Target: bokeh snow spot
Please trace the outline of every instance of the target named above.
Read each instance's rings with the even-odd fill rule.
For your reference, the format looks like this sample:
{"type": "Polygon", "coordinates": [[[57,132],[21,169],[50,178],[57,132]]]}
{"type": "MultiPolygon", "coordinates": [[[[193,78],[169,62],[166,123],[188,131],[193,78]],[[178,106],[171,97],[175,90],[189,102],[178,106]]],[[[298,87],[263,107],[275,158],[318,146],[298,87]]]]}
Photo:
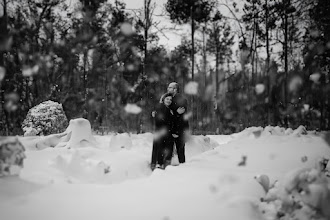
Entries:
{"type": "Polygon", "coordinates": [[[310,75],[309,79],[315,83],[319,83],[319,78],[320,80],[321,74],[319,73],[315,73],[311,75],[310,75]]]}
{"type": "Polygon", "coordinates": [[[262,94],[265,90],[265,88],[264,84],[258,84],[255,86],[255,90],[257,94],[262,94]]]}
{"type": "Polygon", "coordinates": [[[34,67],[26,66],[27,65],[23,66],[22,71],[22,75],[25,77],[29,77],[37,73],[38,73],[39,69],[39,66],[38,65],[32,66],[34,67]]]}
{"type": "Polygon", "coordinates": [[[301,85],[302,87],[303,81],[304,80],[300,77],[298,76],[294,76],[296,77],[293,77],[289,83],[289,91],[294,92],[292,91],[296,91],[298,90],[301,85]]]}
{"type": "Polygon", "coordinates": [[[128,113],[133,114],[137,114],[141,113],[142,109],[138,106],[136,104],[132,104],[128,103],[125,107],[124,110],[128,113]]]}
{"type": "Polygon", "coordinates": [[[193,113],[191,112],[186,113],[188,114],[184,114],[184,118],[183,116],[184,120],[188,121],[186,120],[189,120],[193,115],[193,113]]]}
{"type": "Polygon", "coordinates": [[[188,82],[184,89],[184,92],[189,95],[197,95],[198,91],[198,83],[193,81],[189,82],[188,82]]]}
{"type": "Polygon", "coordinates": [[[123,34],[127,36],[129,36],[133,34],[134,33],[133,28],[131,24],[127,22],[126,22],[122,24],[120,28],[120,30],[122,33],[123,34]]]}
{"type": "Polygon", "coordinates": [[[0,66],[0,83],[4,78],[6,73],[6,69],[4,67],[0,66]]]}

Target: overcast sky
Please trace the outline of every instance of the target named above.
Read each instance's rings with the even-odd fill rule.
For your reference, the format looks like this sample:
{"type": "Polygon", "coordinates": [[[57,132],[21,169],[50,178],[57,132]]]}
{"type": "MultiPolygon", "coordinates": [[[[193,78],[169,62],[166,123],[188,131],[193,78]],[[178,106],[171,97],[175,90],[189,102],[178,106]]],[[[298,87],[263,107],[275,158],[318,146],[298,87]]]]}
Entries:
{"type": "MultiPolygon", "coordinates": [[[[162,33],[158,33],[159,39],[160,37],[159,44],[164,45],[165,48],[171,50],[175,48],[178,44],[180,44],[182,33],[173,31],[165,30],[167,31],[163,31],[163,35],[162,33]]],[[[144,0],[122,0],[122,2],[126,3],[126,8],[135,10],[136,9],[142,9],[144,6],[144,0]]],[[[167,16],[154,16],[153,18],[155,22],[160,22],[158,26],[160,29],[165,27],[168,28],[174,25],[170,22],[170,21],[167,16]]],[[[158,15],[162,14],[164,8],[164,4],[168,1],[166,0],[152,0],[151,4],[156,4],[156,8],[154,14],[158,15]]],[[[110,2],[114,2],[114,0],[109,0],[110,2]]],[[[157,31],[154,28],[153,32],[157,31]]]]}

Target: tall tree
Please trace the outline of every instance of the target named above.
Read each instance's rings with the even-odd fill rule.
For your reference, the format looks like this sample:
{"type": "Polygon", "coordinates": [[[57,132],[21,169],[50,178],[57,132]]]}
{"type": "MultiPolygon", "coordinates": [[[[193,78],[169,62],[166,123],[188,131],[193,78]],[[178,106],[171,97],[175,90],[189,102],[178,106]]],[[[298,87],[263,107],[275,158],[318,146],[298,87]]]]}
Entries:
{"type": "Polygon", "coordinates": [[[194,55],[195,45],[194,40],[194,36],[196,28],[196,25],[209,21],[211,15],[212,9],[213,11],[215,5],[215,1],[199,0],[168,0],[165,6],[167,11],[170,15],[171,20],[180,24],[184,24],[190,21],[191,23],[191,40],[192,44],[191,59],[192,62],[191,69],[192,80],[194,80],[194,61],[195,63],[194,55]]]}
{"type": "Polygon", "coordinates": [[[229,24],[227,20],[223,17],[219,11],[217,11],[213,18],[212,17],[210,26],[208,30],[209,36],[207,43],[207,48],[210,53],[214,55],[215,59],[215,69],[216,93],[215,93],[218,98],[219,88],[219,67],[224,64],[224,62],[228,60],[231,61],[232,50],[231,49],[234,43],[234,35],[233,35],[229,24]]]}

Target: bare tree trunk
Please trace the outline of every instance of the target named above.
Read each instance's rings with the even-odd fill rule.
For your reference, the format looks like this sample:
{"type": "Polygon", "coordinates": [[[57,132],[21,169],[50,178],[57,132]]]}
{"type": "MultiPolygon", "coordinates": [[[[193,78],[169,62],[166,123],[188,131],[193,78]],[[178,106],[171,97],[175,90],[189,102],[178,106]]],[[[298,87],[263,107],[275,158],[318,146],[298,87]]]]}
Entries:
{"type": "MultiPolygon", "coordinates": [[[[0,117],[1,115],[4,116],[0,118],[0,120],[2,120],[4,124],[4,134],[8,136],[9,134],[9,126],[8,115],[5,109],[4,94],[5,91],[4,91],[1,80],[0,82],[0,100],[1,104],[0,111],[0,117]]],[[[0,17],[0,39],[4,40],[8,38],[7,18],[7,0],[3,0],[3,15],[4,16],[0,17]]],[[[4,52],[2,49],[0,52],[0,67],[3,67],[4,65],[4,52]]]]}
{"type": "Polygon", "coordinates": [[[267,119],[268,125],[270,125],[272,120],[271,119],[272,108],[271,107],[273,103],[272,104],[271,93],[271,84],[270,79],[271,81],[270,70],[270,55],[269,36],[269,27],[268,23],[269,13],[268,4],[268,0],[266,0],[265,5],[265,15],[266,33],[266,55],[267,53],[266,62],[266,69],[267,85],[267,89],[268,95],[267,93],[268,99],[268,104],[267,119]]]}
{"type": "Polygon", "coordinates": [[[87,65],[87,59],[88,53],[87,48],[84,52],[83,63],[83,83],[84,95],[84,99],[86,103],[87,100],[87,69],[86,71],[87,65]]]}
{"type": "MultiPolygon", "coordinates": [[[[192,48],[191,52],[192,68],[191,66],[192,82],[194,79],[194,67],[195,63],[194,56],[195,49],[194,44],[194,34],[195,30],[194,13],[194,6],[192,6],[191,9],[191,32],[192,48]]],[[[192,115],[192,130],[193,134],[195,129],[196,129],[195,122],[196,124],[195,118],[196,112],[194,115],[194,105],[195,103],[194,96],[191,96],[191,109],[193,114],[192,115]]]]}
{"type": "MultiPolygon", "coordinates": [[[[287,110],[288,107],[288,93],[287,89],[288,77],[288,17],[287,10],[290,4],[290,0],[283,0],[285,1],[285,5],[284,24],[284,69],[285,73],[284,90],[284,105],[287,110]]],[[[288,126],[288,119],[286,114],[285,117],[285,125],[288,126]]]]}
{"type": "Polygon", "coordinates": [[[192,66],[191,68],[192,80],[194,80],[194,54],[195,50],[194,45],[194,34],[195,30],[194,13],[194,6],[192,6],[191,9],[191,33],[192,47],[191,54],[192,66]]]}

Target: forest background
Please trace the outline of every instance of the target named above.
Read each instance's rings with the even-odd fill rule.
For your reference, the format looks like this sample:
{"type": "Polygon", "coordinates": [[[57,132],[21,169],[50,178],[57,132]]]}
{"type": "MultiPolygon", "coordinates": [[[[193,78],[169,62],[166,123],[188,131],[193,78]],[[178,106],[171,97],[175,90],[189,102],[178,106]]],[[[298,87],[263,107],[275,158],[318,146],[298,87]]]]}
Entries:
{"type": "Polygon", "coordinates": [[[126,7],[125,1],[85,0],[70,1],[66,0],[1,0],[0,8],[0,135],[19,135],[23,133],[21,125],[29,109],[49,99],[61,103],[68,119],[83,117],[90,121],[94,130],[141,133],[153,130],[153,120],[150,114],[166,89],[169,82],[177,81],[189,102],[188,115],[192,134],[228,134],[240,131],[247,127],[273,125],[295,128],[303,124],[307,129],[330,130],[330,85],[329,81],[330,57],[330,2],[326,0],[251,0],[239,1],[225,0],[167,0],[164,5],[157,5],[157,1],[145,0],[142,9],[131,9],[126,7]],[[169,32],[185,33],[180,36],[181,42],[173,49],[160,44],[160,37],[166,37],[169,32]]]}

